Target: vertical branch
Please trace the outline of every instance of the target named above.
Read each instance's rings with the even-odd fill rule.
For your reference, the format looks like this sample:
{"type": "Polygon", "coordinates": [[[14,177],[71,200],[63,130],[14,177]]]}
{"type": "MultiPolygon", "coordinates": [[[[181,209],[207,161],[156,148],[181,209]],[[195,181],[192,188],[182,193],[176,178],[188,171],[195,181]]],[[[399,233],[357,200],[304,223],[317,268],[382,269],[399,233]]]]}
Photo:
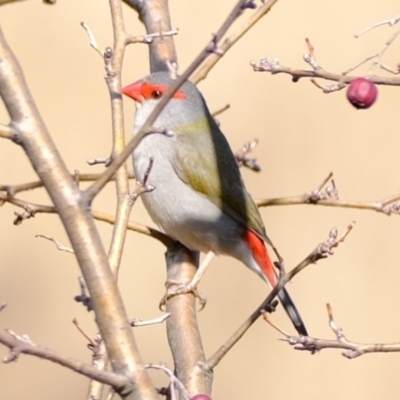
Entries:
{"type": "MultiPolygon", "coordinates": [[[[114,159],[121,153],[125,146],[124,118],[123,111],[123,105],[121,93],[121,72],[125,49],[126,35],[123,18],[121,0],[110,0],[110,7],[114,41],[111,57],[107,58],[107,51],[105,57],[107,75],[106,80],[110,94],[112,118],[113,147],[111,158],[114,159]]],[[[118,276],[118,269],[121,261],[130,211],[129,188],[129,183],[126,162],[117,171],[115,175],[116,185],[117,205],[116,216],[109,251],[109,260],[110,266],[115,275],[118,276]]]]}
{"type": "Polygon", "coordinates": [[[122,396],[127,399],[155,399],[156,395],[141,361],[133,335],[114,277],[110,269],[105,251],[91,215],[90,204],[74,182],[50,136],[26,84],[22,71],[3,34],[0,29],[0,94],[11,119],[10,125],[15,133],[14,141],[22,146],[32,166],[42,182],[55,206],[67,233],[91,296],[97,324],[107,348],[114,371],[129,376],[130,383],[122,390],[122,396]]]}
{"type": "MultiPolygon", "coordinates": [[[[198,325],[196,314],[196,300],[194,294],[189,294],[173,296],[168,300],[166,310],[171,314],[167,321],[167,334],[174,361],[176,375],[192,396],[199,393],[207,394],[211,394],[212,378],[212,373],[204,368],[205,362],[205,356],[198,325]]],[[[179,245],[172,248],[167,251],[166,256],[168,275],[168,279],[183,282],[190,282],[196,272],[199,259],[199,254],[196,252],[192,252],[179,245]]]]}
{"type": "Polygon", "coordinates": [[[177,65],[177,58],[173,36],[164,36],[161,34],[172,30],[167,0],[149,0],[141,1],[137,0],[135,1],[127,1],[139,14],[140,19],[145,26],[147,34],[159,33],[161,35],[155,38],[150,44],[149,58],[150,62],[150,72],[169,71],[169,65],[177,65]]]}

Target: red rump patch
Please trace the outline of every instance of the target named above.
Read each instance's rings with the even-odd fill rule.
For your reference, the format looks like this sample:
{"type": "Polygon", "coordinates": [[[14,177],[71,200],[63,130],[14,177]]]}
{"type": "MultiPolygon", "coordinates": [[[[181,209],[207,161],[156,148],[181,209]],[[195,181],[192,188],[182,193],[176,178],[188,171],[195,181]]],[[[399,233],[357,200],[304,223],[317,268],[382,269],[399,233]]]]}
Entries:
{"type": "MultiPolygon", "coordinates": [[[[141,86],[141,94],[145,99],[149,99],[153,97],[154,92],[160,91],[163,95],[164,94],[168,91],[169,87],[165,85],[163,85],[151,84],[147,82],[143,82],[141,86]]],[[[183,93],[183,92],[178,90],[179,91],[175,92],[172,98],[179,99],[184,99],[188,97],[183,93]]]]}
{"type": "Polygon", "coordinates": [[[263,240],[253,232],[250,230],[246,230],[243,235],[243,238],[248,245],[252,253],[255,260],[268,280],[272,286],[276,286],[277,282],[276,276],[274,271],[274,267],[269,256],[265,245],[263,240]]]}

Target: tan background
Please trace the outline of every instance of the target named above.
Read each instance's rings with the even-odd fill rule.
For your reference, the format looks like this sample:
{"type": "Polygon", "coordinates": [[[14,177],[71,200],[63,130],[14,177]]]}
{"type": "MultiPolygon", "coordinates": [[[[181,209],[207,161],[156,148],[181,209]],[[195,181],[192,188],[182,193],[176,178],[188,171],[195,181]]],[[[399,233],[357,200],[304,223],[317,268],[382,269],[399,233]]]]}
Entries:
{"type": "MultiPolygon", "coordinates": [[[[305,79],[294,85],[288,76],[253,73],[248,61],[278,57],[284,65],[303,68],[304,37],[311,37],[319,62],[328,70],[341,72],[380,49],[396,28],[382,27],[357,40],[352,35],[375,22],[394,17],[398,14],[398,3],[390,0],[377,2],[358,0],[310,0],[306,1],[280,1],[269,15],[222,60],[200,87],[212,110],[231,103],[231,109],[219,118],[234,150],[250,138],[259,137],[260,144],[255,153],[263,167],[262,174],[243,172],[249,188],[256,198],[296,195],[314,189],[332,169],[342,200],[378,200],[399,190],[400,146],[398,105],[400,92],[396,87],[380,87],[379,101],[368,111],[356,111],[346,102],[344,91],[325,96],[305,79]]],[[[327,323],[325,302],[333,304],[336,319],[350,339],[362,342],[392,342],[400,339],[400,253],[399,248],[400,216],[387,217],[373,212],[305,206],[265,208],[262,213],[269,234],[285,256],[287,266],[293,266],[311,251],[335,225],[342,231],[351,220],[358,221],[355,230],[334,256],[306,269],[289,287],[313,337],[333,338],[327,323]]],[[[102,47],[112,43],[108,2],[69,0],[52,7],[33,1],[1,7],[0,21],[10,43],[19,59],[41,112],[70,170],[102,171],[102,166],[88,167],[86,159],[108,156],[110,149],[110,114],[102,61],[90,47],[80,22],[89,24],[102,47]]],[[[280,334],[259,320],[215,370],[213,399],[243,400],[280,399],[300,400],[337,399],[395,399],[400,397],[399,354],[368,355],[351,361],[341,356],[340,351],[329,350],[313,356],[295,350],[279,340],[280,334]]],[[[77,292],[78,267],[71,255],[57,251],[51,243],[34,237],[40,232],[69,244],[57,216],[39,215],[17,227],[12,226],[14,207],[6,205],[0,208],[0,300],[10,304],[0,315],[0,327],[8,327],[64,354],[87,362],[91,359],[85,341],[70,322],[75,316],[90,334],[96,333],[93,317],[71,299],[77,292]]],[[[208,306],[199,316],[206,352],[211,355],[257,306],[267,293],[265,285],[253,274],[231,259],[221,258],[214,262],[199,288],[208,297],[208,306]]],[[[162,246],[139,234],[129,233],[121,272],[121,286],[129,316],[147,319],[159,316],[158,302],[164,291],[165,272],[162,246]]],[[[0,365],[1,399],[84,399],[87,379],[54,364],[23,355],[16,364],[0,365]]],[[[220,25],[235,1],[176,1],[170,3],[173,25],[181,30],[176,42],[182,69],[189,63],[220,25]]],[[[34,180],[35,175],[20,148],[4,139],[0,147],[0,183],[18,183],[34,180]]],[[[172,367],[163,325],[135,329],[145,362],[164,362],[172,367]]],[[[128,83],[146,74],[148,70],[146,45],[129,46],[124,69],[124,82],[128,83]]],[[[111,212],[115,209],[112,185],[95,201],[94,208],[111,212]]],[[[142,34],[143,30],[134,12],[125,8],[126,23],[131,34],[142,34]]],[[[139,203],[132,212],[132,220],[152,224],[139,203]]],[[[399,40],[383,59],[392,66],[398,63],[399,40]]],[[[287,330],[294,331],[281,309],[274,316],[274,320],[287,330]]],[[[22,195],[28,200],[47,202],[47,195],[38,191],[22,195]]],[[[98,222],[105,243],[108,247],[111,227],[98,222]]],[[[132,121],[133,103],[126,101],[128,137],[132,121]]],[[[151,372],[158,387],[167,383],[164,374],[151,372]]],[[[7,123],[8,117],[2,108],[0,122],[7,123]]],[[[1,349],[1,358],[8,353],[1,349]]]]}

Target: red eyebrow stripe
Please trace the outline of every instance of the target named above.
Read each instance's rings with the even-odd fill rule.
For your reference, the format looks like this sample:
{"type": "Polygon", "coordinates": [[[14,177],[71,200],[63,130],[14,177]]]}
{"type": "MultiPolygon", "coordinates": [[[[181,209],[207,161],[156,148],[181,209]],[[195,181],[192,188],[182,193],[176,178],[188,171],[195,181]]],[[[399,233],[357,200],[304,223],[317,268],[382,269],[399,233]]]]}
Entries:
{"type": "MultiPolygon", "coordinates": [[[[141,85],[141,93],[144,98],[148,99],[152,97],[151,94],[155,91],[159,91],[163,93],[163,94],[167,92],[168,91],[168,87],[166,85],[162,85],[152,84],[145,82],[141,85]]],[[[179,91],[175,92],[172,98],[179,99],[186,99],[187,97],[182,91],[178,90],[179,91]]]]}

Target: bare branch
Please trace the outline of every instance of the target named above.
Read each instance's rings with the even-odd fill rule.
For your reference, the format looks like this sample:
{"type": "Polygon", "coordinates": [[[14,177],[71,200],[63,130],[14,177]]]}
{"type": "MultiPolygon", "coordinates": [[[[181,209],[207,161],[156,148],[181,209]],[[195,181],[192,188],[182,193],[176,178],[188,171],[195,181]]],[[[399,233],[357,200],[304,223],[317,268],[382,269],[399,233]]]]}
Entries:
{"type": "Polygon", "coordinates": [[[8,363],[16,360],[20,354],[27,354],[51,361],[87,377],[106,384],[111,385],[115,388],[120,389],[127,384],[128,378],[122,375],[107,371],[100,371],[93,367],[68,357],[59,354],[53,350],[43,346],[34,343],[25,335],[21,336],[16,334],[10,330],[5,331],[7,332],[0,332],[0,343],[6,346],[10,349],[10,354],[3,362],[8,363]]]}
{"type": "Polygon", "coordinates": [[[85,193],[80,190],[69,173],[62,158],[53,142],[30,93],[19,64],[7,43],[1,30],[0,32],[0,94],[11,120],[12,125],[20,143],[39,178],[43,183],[64,225],[91,296],[98,326],[107,348],[107,352],[114,361],[113,367],[122,374],[129,370],[130,378],[129,384],[141,387],[140,398],[154,398],[149,378],[143,367],[133,335],[114,276],[110,268],[102,242],[90,212],[91,199],[85,198],[85,193]]]}
{"type": "MultiPolygon", "coordinates": [[[[168,9],[168,2],[164,0],[152,0],[150,1],[125,1],[138,12],[140,20],[144,23],[147,34],[147,38],[152,38],[149,42],[150,72],[164,71],[168,71],[168,63],[177,66],[178,62],[173,35],[167,35],[164,33],[173,32],[168,9]]],[[[129,42],[129,38],[127,38],[127,43],[129,42]]]]}
{"type": "MultiPolygon", "coordinates": [[[[150,369],[152,369],[161,370],[165,372],[169,378],[170,380],[170,388],[171,392],[173,391],[177,388],[183,396],[184,399],[189,400],[190,396],[184,385],[177,378],[172,371],[165,366],[166,365],[152,364],[148,364],[144,367],[150,369]]],[[[171,397],[173,394],[171,393],[171,397]]]]}
{"type": "MultiPolygon", "coordinates": [[[[270,11],[272,7],[278,0],[270,0],[263,3],[264,4],[256,9],[249,18],[236,32],[226,39],[220,45],[220,49],[225,55],[229,49],[242,37],[264,16],[270,11]]],[[[205,60],[198,70],[194,73],[191,79],[194,83],[198,83],[202,80],[205,79],[210,70],[219,62],[221,58],[217,55],[212,55],[206,60],[205,60]]]]}
{"type": "Polygon", "coordinates": [[[337,230],[333,229],[330,231],[328,239],[324,242],[319,244],[307,257],[294,268],[285,275],[281,269],[281,275],[278,283],[263,302],[247,319],[222,346],[207,360],[206,365],[208,369],[212,370],[223,358],[229,351],[240,339],[260,316],[262,312],[269,309],[273,300],[277,294],[293,277],[299,273],[309,265],[314,264],[319,260],[333,254],[333,249],[343,242],[355,224],[353,223],[348,226],[346,231],[340,236],[338,236],[337,230]]]}
{"type": "Polygon", "coordinates": [[[84,28],[88,35],[89,39],[89,43],[92,48],[103,58],[104,50],[102,50],[99,46],[97,41],[92,31],[88,25],[86,23],[82,22],[81,21],[81,26],[84,28]]]}
{"type": "MultiPolygon", "coordinates": [[[[205,356],[198,324],[196,312],[196,301],[195,296],[191,293],[181,295],[173,296],[166,302],[166,311],[170,313],[170,317],[166,320],[168,341],[173,355],[175,370],[176,375],[186,388],[191,395],[198,393],[211,393],[212,373],[204,367],[205,360],[205,356]]],[[[192,252],[180,245],[176,245],[174,248],[170,248],[166,254],[168,280],[186,282],[190,282],[193,278],[197,269],[198,259],[198,253],[192,252]]]]}
{"type": "Polygon", "coordinates": [[[154,158],[150,156],[149,160],[149,164],[146,171],[145,172],[142,183],[141,181],[136,181],[136,188],[134,192],[130,195],[130,206],[132,207],[136,201],[138,197],[145,193],[152,192],[155,188],[155,187],[147,184],[148,179],[152,169],[154,162],[154,158]]]}
{"type": "MultiPolygon", "coordinates": [[[[6,202],[30,211],[26,213],[32,216],[38,213],[50,213],[54,214],[57,213],[54,206],[36,204],[4,194],[0,192],[0,202],[6,202]]],[[[127,229],[155,238],[168,247],[172,246],[175,242],[175,241],[158,230],[133,222],[128,222],[127,229]]],[[[115,223],[115,216],[100,211],[92,210],[92,216],[97,220],[113,224],[115,223]]],[[[22,213],[18,218],[18,220],[24,220],[22,213]]]]}
{"type": "MultiPolygon", "coordinates": [[[[88,345],[88,347],[93,351],[92,358],[92,364],[96,369],[100,370],[104,370],[106,367],[108,359],[104,342],[99,334],[95,336],[93,348],[88,345]]],[[[104,387],[103,383],[91,379],[88,388],[87,400],[101,399],[104,387]]],[[[114,392],[113,388],[110,388],[110,391],[114,392]]]]}
{"type": "Polygon", "coordinates": [[[183,294],[192,293],[199,301],[200,306],[199,311],[203,310],[207,302],[206,298],[201,295],[198,290],[197,287],[200,281],[207,269],[215,255],[214,251],[209,251],[205,258],[197,269],[195,274],[189,283],[172,280],[168,280],[165,285],[167,289],[165,294],[160,302],[159,307],[161,311],[167,302],[171,297],[183,294]]]}
{"type": "MultiPolygon", "coordinates": [[[[148,227],[134,222],[128,222],[127,229],[143,234],[147,236],[152,237],[158,240],[168,248],[174,245],[175,241],[168,236],[161,232],[153,228],[148,227]]],[[[93,217],[98,220],[112,224],[115,222],[115,217],[112,215],[97,211],[93,210],[92,213],[93,217]]]]}
{"type": "Polygon", "coordinates": [[[225,106],[213,112],[212,115],[214,118],[219,115],[221,114],[230,108],[230,104],[226,104],[225,106]]]}
{"type": "MultiPolygon", "coordinates": [[[[400,352],[400,342],[380,344],[376,343],[372,344],[361,343],[349,341],[345,336],[343,330],[337,326],[334,320],[331,306],[327,303],[327,308],[329,319],[329,325],[336,336],[336,340],[319,339],[306,336],[298,337],[289,335],[278,328],[278,331],[286,337],[280,340],[282,340],[287,342],[297,350],[309,351],[313,354],[324,349],[330,348],[343,349],[342,355],[348,359],[352,359],[370,353],[393,352],[400,352]]],[[[276,330],[277,328],[267,317],[266,321],[272,325],[276,330]]]]}
{"type": "MultiPolygon", "coordinates": [[[[342,84],[348,84],[359,76],[349,76],[330,72],[320,69],[318,71],[312,70],[305,70],[297,69],[280,65],[278,60],[269,61],[265,58],[260,60],[260,64],[258,65],[254,62],[250,63],[254,71],[261,71],[270,72],[272,75],[282,73],[291,75],[293,82],[296,82],[302,78],[320,78],[338,82],[342,84]]],[[[371,75],[367,78],[376,84],[383,85],[387,85],[400,86],[400,78],[376,76],[377,75],[371,75]]]]}
{"type": "Polygon", "coordinates": [[[72,322],[85,339],[89,342],[89,345],[91,345],[91,350],[92,348],[92,347],[96,347],[96,340],[93,340],[89,335],[81,326],[76,318],[75,317],[72,321],[72,322]]]}
{"type": "Polygon", "coordinates": [[[87,160],[87,164],[91,166],[100,164],[104,164],[105,167],[107,167],[111,164],[112,160],[111,157],[107,157],[109,158],[96,158],[87,160]]]}
{"type": "Polygon", "coordinates": [[[64,246],[58,242],[54,239],[48,236],[40,234],[35,235],[36,238],[41,238],[46,239],[54,243],[56,246],[58,250],[74,254],[74,252],[71,248],[64,246]]]}
{"type": "Polygon", "coordinates": [[[332,178],[334,173],[330,173],[328,176],[318,188],[310,192],[297,196],[257,200],[256,203],[259,207],[270,206],[294,205],[305,204],[318,205],[330,207],[351,208],[377,211],[386,215],[400,214],[400,193],[390,196],[379,201],[368,202],[339,200],[338,193],[334,180],[332,178]],[[331,186],[327,186],[323,192],[322,190],[327,184],[330,179],[331,181],[331,186]]]}
{"type": "Polygon", "coordinates": [[[161,316],[150,320],[143,320],[136,318],[130,319],[129,322],[132,327],[139,327],[163,323],[166,319],[170,317],[171,314],[170,313],[166,313],[161,316]]]}
{"type": "Polygon", "coordinates": [[[329,207],[350,208],[364,210],[371,210],[388,215],[396,214],[400,214],[400,204],[397,203],[400,199],[400,193],[389,197],[380,201],[373,202],[350,201],[330,199],[319,200],[315,202],[305,199],[304,196],[299,196],[280,198],[275,198],[260,200],[256,202],[259,207],[270,206],[294,205],[307,204],[325,206],[329,207]],[[385,202],[392,202],[395,204],[388,204],[385,202]]]}
{"type": "Polygon", "coordinates": [[[259,172],[261,171],[261,167],[258,163],[256,158],[251,158],[247,157],[247,154],[251,153],[258,143],[258,138],[253,140],[245,143],[240,150],[235,153],[235,157],[237,162],[239,166],[243,166],[248,168],[252,170],[252,171],[259,172]]]}
{"type": "Polygon", "coordinates": [[[383,85],[391,85],[396,86],[400,85],[400,78],[392,77],[384,77],[373,75],[371,71],[374,66],[381,63],[382,56],[387,49],[400,34],[400,29],[388,40],[380,51],[368,57],[364,60],[360,62],[355,66],[340,74],[332,73],[325,70],[318,64],[315,58],[314,49],[309,39],[306,38],[306,42],[309,52],[303,55],[303,60],[311,66],[312,70],[301,70],[288,67],[281,65],[278,59],[269,60],[266,58],[261,59],[258,66],[254,61],[249,62],[254,71],[263,72],[268,72],[272,74],[277,74],[282,73],[291,75],[293,82],[298,82],[301,78],[320,78],[338,82],[338,85],[324,86],[320,85],[313,79],[312,82],[325,93],[330,93],[344,88],[350,82],[357,78],[357,76],[348,76],[348,74],[368,61],[375,59],[377,60],[372,64],[368,79],[376,84],[383,85]]]}
{"type": "Polygon", "coordinates": [[[382,21],[374,24],[366,28],[355,35],[355,38],[358,38],[367,32],[371,30],[384,25],[389,25],[387,26],[391,27],[397,24],[400,20],[400,15],[392,19],[382,21]]]}
{"type": "MultiPolygon", "coordinates": [[[[38,188],[42,188],[44,183],[39,180],[37,181],[29,182],[21,184],[13,185],[0,185],[0,191],[5,191],[11,197],[20,192],[31,190],[38,188]]],[[[79,173],[79,182],[90,182],[94,181],[99,178],[101,174],[97,173],[85,173],[83,174],[79,173]]],[[[135,179],[133,172],[130,172],[128,175],[129,179],[135,179]]],[[[75,174],[71,174],[71,178],[75,178],[77,174],[73,173],[75,174]]],[[[115,180],[115,176],[110,180],[111,181],[115,180]]]]}
{"type": "Polygon", "coordinates": [[[162,32],[157,32],[142,36],[128,36],[126,39],[125,43],[126,45],[130,44],[139,43],[148,44],[153,43],[154,39],[157,38],[163,39],[164,37],[177,35],[180,31],[177,29],[173,29],[173,30],[162,32]]]}

